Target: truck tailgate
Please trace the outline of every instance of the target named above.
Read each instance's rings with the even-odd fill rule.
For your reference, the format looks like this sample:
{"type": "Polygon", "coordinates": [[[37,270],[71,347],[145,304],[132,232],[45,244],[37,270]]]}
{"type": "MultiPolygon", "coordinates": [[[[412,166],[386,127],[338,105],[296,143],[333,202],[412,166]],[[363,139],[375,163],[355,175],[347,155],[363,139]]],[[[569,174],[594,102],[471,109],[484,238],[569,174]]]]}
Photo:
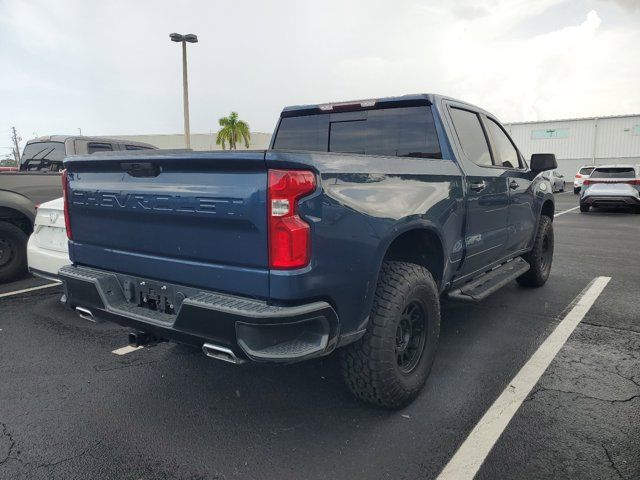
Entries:
{"type": "Polygon", "coordinates": [[[258,297],[268,297],[268,260],[266,202],[267,174],[263,152],[188,152],[178,154],[94,155],[67,159],[70,219],[72,234],[70,253],[73,263],[160,280],[214,290],[258,297]]]}

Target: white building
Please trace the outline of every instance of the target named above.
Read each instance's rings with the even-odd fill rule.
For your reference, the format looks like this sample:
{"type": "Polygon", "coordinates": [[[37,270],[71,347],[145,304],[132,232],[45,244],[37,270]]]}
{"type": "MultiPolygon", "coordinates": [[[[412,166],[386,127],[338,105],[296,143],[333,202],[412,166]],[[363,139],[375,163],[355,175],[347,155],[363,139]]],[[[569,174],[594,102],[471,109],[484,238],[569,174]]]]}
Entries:
{"type": "MultiPolygon", "coordinates": [[[[572,181],[573,177],[581,165],[618,163],[631,164],[640,164],[640,114],[628,115],[529,122],[517,122],[505,124],[513,139],[528,160],[532,153],[554,153],[558,161],[558,169],[565,177],[567,181],[572,181]]],[[[162,149],[177,149],[184,148],[184,136],[180,134],[155,134],[151,135],[125,135],[112,137],[141,141],[152,144],[162,149]]],[[[194,150],[221,150],[220,146],[215,145],[215,134],[191,134],[191,145],[194,150]]],[[[272,134],[267,133],[252,132],[251,136],[250,149],[268,149],[272,134]]],[[[245,148],[239,145],[240,150],[245,148]]]]}
{"type": "Polygon", "coordinates": [[[581,165],[621,163],[626,164],[640,164],[640,114],[573,119],[510,123],[505,126],[527,160],[532,153],[554,153],[558,161],[558,169],[565,177],[567,181],[571,180],[581,165]]]}
{"type": "MultiPolygon", "coordinates": [[[[147,135],[109,135],[108,137],[148,143],[163,149],[185,149],[184,134],[149,134],[147,135]]],[[[215,143],[216,133],[209,134],[191,134],[191,148],[198,151],[221,150],[222,148],[215,143]]],[[[271,133],[252,132],[250,142],[249,149],[259,150],[268,148],[271,137],[271,133]]],[[[244,150],[244,144],[238,144],[238,150],[244,150]]]]}

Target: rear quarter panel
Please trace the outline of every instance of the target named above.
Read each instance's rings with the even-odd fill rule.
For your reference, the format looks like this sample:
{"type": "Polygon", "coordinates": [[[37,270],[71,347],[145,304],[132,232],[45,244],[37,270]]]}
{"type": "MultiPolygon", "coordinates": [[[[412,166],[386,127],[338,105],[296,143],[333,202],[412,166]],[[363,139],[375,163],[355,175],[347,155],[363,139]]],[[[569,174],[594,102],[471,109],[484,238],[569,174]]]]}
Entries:
{"type": "Polygon", "coordinates": [[[425,228],[437,233],[443,242],[445,261],[445,276],[456,269],[462,256],[461,231],[464,218],[461,172],[453,161],[416,158],[407,158],[326,153],[267,151],[266,160],[268,168],[314,169],[319,176],[319,187],[316,192],[302,201],[299,212],[312,227],[312,262],[307,268],[293,271],[270,271],[270,298],[277,300],[291,300],[303,297],[328,300],[334,305],[341,320],[343,334],[364,328],[372,303],[379,270],[387,248],[396,237],[411,229],[425,228]]]}

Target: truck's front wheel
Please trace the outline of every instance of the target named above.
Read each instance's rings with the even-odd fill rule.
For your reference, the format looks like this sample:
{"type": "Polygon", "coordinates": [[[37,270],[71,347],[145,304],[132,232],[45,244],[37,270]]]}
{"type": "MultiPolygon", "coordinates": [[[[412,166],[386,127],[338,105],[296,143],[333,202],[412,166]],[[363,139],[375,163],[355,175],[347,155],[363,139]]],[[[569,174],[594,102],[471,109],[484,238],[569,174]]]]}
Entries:
{"type": "Polygon", "coordinates": [[[554,239],[553,224],[550,218],[546,216],[541,216],[533,247],[531,251],[522,256],[530,265],[530,269],[525,273],[517,278],[517,282],[521,285],[529,287],[539,287],[545,284],[549,276],[553,259],[554,245],[554,239]]]}
{"type": "Polygon", "coordinates": [[[391,261],[384,263],[379,277],[367,332],[360,340],[344,348],[341,353],[342,370],[347,384],[352,392],[361,400],[388,408],[401,408],[407,405],[418,395],[425,383],[434,360],[440,328],[440,309],[438,289],[432,276],[426,268],[411,263],[391,261]]]}

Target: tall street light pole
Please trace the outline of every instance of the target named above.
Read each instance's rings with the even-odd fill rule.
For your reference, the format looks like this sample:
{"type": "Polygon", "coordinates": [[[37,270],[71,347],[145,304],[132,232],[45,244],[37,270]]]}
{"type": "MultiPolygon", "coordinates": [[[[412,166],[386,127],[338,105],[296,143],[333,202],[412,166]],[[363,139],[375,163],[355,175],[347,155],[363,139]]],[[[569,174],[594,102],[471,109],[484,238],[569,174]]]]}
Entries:
{"type": "Polygon", "coordinates": [[[197,43],[199,38],[194,34],[188,34],[184,35],[176,33],[170,34],[170,39],[175,42],[180,42],[182,46],[183,82],[183,93],[184,115],[184,126],[185,144],[186,148],[191,148],[190,141],[189,109],[188,94],[187,58],[186,43],[197,43]]]}

